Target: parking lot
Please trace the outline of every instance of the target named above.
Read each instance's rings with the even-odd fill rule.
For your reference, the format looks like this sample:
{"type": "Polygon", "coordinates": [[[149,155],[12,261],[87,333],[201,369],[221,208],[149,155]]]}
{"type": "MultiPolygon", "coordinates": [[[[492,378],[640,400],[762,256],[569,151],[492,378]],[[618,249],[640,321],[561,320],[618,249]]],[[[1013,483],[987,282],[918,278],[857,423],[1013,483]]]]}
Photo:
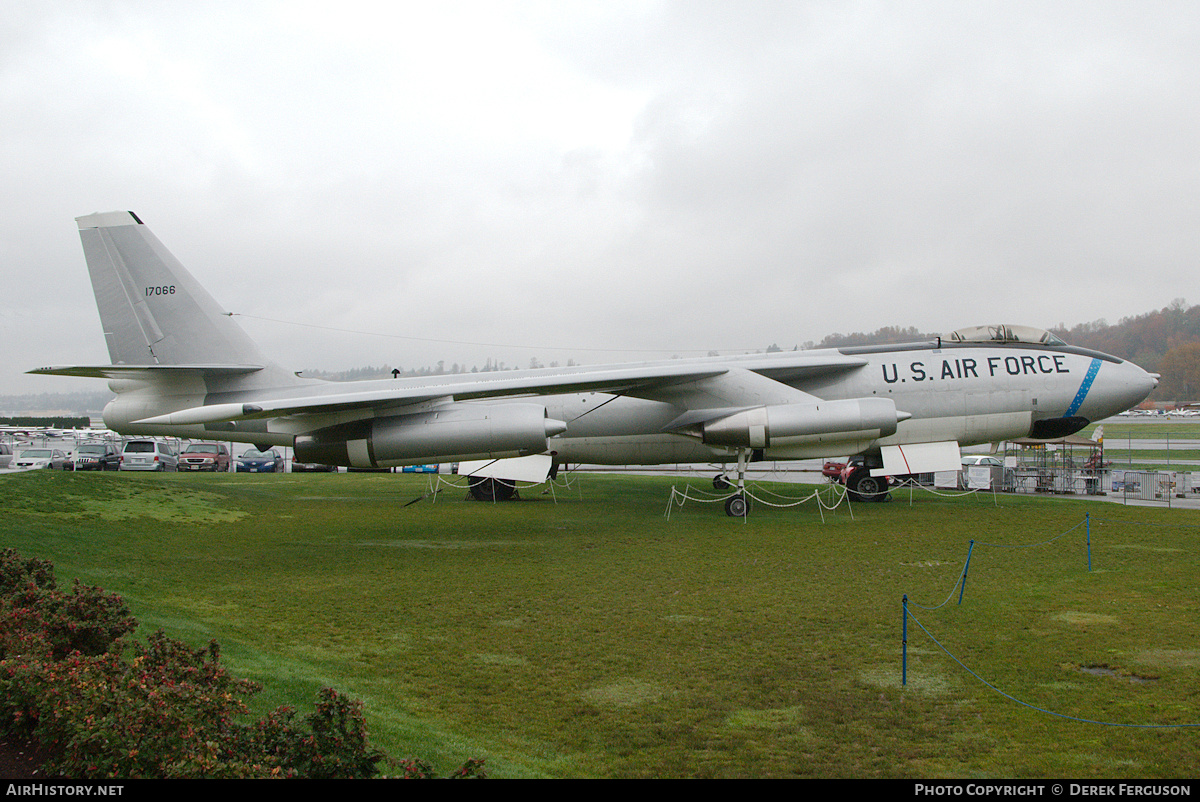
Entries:
{"type": "Polygon", "coordinates": [[[182,440],[177,438],[123,437],[114,433],[94,430],[78,434],[68,430],[30,429],[23,432],[6,432],[0,435],[0,473],[45,468],[67,470],[140,470],[174,471],[290,472],[294,466],[291,448],[276,447],[260,452],[252,446],[242,443],[182,440]]]}

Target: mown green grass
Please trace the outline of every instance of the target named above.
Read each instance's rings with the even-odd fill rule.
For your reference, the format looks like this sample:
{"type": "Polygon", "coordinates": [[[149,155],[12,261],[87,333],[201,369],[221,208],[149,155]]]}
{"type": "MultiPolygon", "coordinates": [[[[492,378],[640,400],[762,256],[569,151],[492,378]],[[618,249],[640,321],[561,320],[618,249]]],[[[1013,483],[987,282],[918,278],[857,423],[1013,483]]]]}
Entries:
{"type": "Polygon", "coordinates": [[[907,593],[915,616],[949,650],[989,683],[1027,703],[1072,717],[1121,724],[1200,724],[1199,513],[1053,498],[919,495],[820,514],[813,504],[782,510],[757,505],[746,522],[728,519],[718,505],[688,504],[663,517],[673,479],[594,475],[553,497],[527,490],[519,502],[491,505],[467,502],[461,489],[403,507],[426,491],[424,478],[396,475],[171,476],[37,473],[2,476],[4,545],[54,561],[62,578],[76,577],[126,596],[144,628],[162,628],[197,645],[216,637],[233,671],[266,684],[255,705],[309,707],[317,689],[327,684],[364,700],[374,741],[394,756],[424,756],[447,770],[471,755],[485,757],[492,777],[1191,777],[1200,761],[1198,728],[1150,729],[1084,723],[1039,712],[991,690],[944,654],[915,624],[909,626],[908,686],[901,687],[901,598],[907,593]],[[965,601],[926,611],[950,595],[974,539],[965,601]],[[1084,514],[1091,513],[1092,571],[1088,572],[1084,514]],[[1047,540],[1075,526],[1071,533],[1038,548],[1009,548],[1047,540]]]}

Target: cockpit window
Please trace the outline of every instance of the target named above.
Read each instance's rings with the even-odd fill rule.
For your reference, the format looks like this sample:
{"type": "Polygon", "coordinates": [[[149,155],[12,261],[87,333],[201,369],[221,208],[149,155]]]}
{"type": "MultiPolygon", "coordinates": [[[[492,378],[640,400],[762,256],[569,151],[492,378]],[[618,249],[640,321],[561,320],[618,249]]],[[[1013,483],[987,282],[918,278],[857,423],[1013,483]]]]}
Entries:
{"type": "Polygon", "coordinates": [[[1035,327],[1000,324],[992,326],[980,326],[961,329],[952,332],[946,339],[952,342],[1012,342],[1062,346],[1067,344],[1049,331],[1035,327]]]}

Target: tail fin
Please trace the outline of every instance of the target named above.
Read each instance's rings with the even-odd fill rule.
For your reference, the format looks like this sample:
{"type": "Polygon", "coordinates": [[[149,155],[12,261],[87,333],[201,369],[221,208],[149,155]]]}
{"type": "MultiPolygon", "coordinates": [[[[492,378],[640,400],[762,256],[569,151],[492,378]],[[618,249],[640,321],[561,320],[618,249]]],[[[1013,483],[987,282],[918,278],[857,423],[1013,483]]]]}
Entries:
{"type": "Polygon", "coordinates": [[[76,218],[112,364],[135,366],[210,365],[266,367],[270,365],[253,342],[133,212],[119,211],[93,214],[76,218]]]}

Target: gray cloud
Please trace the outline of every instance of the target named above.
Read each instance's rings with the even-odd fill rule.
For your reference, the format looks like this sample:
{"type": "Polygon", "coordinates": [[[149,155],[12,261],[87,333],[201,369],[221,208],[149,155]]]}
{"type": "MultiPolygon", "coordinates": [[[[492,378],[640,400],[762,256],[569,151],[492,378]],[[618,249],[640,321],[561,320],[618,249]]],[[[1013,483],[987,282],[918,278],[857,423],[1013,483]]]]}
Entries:
{"type": "Polygon", "coordinates": [[[829,333],[897,325],[939,331],[996,320],[1048,325],[1139,314],[1189,296],[1197,253],[1197,11],[1191,4],[1049,3],[538,3],[340,4],[79,2],[6,7],[0,33],[0,100],[5,106],[3,232],[6,292],[0,306],[2,384],[7,392],[74,388],[74,382],[22,375],[37,364],[107,362],[72,217],[111,208],[133,208],[271,354],[294,368],[528,360],[612,360],[802,343],[829,333]]]}

